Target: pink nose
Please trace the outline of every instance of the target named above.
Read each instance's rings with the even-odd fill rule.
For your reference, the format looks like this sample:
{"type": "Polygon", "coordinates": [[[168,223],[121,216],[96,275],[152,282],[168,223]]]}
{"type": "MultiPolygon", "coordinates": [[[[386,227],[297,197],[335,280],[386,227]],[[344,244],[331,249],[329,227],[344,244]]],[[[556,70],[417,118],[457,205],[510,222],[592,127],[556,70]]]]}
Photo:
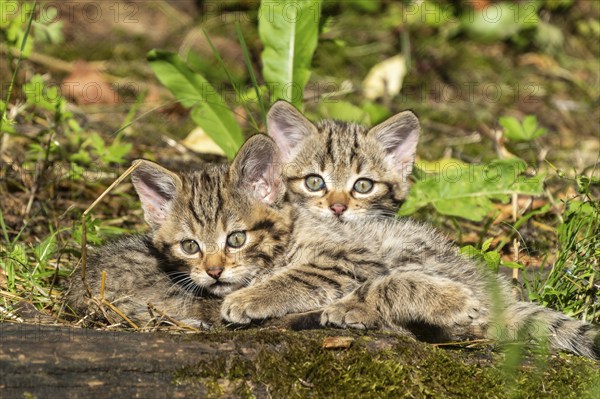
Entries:
{"type": "Polygon", "coordinates": [[[330,209],[334,214],[336,216],[340,216],[347,208],[345,205],[337,203],[330,205],[330,209]]]}
{"type": "Polygon", "coordinates": [[[216,280],[218,280],[224,269],[223,267],[209,267],[206,271],[208,275],[215,279],[216,280]]]}

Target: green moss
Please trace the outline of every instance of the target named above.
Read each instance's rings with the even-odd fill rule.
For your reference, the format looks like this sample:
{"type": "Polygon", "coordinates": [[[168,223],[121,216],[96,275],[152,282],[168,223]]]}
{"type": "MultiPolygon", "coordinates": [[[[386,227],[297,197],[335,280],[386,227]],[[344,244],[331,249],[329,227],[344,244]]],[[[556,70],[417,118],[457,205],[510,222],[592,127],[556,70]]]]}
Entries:
{"type": "Polygon", "coordinates": [[[262,397],[261,393],[267,393],[274,397],[298,398],[315,397],[365,398],[430,397],[468,398],[472,397],[503,398],[510,394],[516,397],[581,398],[593,397],[597,390],[592,384],[599,376],[600,368],[597,363],[576,356],[564,355],[546,358],[542,369],[534,366],[527,356],[515,373],[503,372],[503,356],[492,352],[489,347],[453,350],[437,348],[431,345],[388,334],[361,335],[355,332],[321,331],[286,332],[267,330],[252,331],[222,332],[215,334],[203,334],[195,338],[207,342],[231,342],[239,351],[227,351],[211,360],[178,370],[173,377],[176,384],[198,384],[208,388],[210,396],[262,397]],[[323,337],[340,334],[349,335],[356,339],[348,350],[322,350],[323,337]]]}

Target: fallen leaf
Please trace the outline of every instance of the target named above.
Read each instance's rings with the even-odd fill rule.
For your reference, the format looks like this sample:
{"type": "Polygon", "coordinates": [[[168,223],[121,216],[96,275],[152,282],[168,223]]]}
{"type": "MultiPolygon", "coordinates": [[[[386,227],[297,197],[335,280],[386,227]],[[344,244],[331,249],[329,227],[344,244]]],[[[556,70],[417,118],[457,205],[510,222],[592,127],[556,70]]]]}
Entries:
{"type": "Polygon", "coordinates": [[[354,340],[355,339],[351,337],[338,336],[334,337],[328,337],[324,338],[322,345],[322,349],[346,349],[350,348],[354,340]]]}
{"type": "Polygon", "coordinates": [[[103,75],[86,62],[81,60],[74,63],[73,71],[63,81],[61,88],[62,92],[65,96],[70,98],[80,105],[97,104],[115,104],[119,102],[118,94],[114,91],[103,75]]]}
{"type": "Polygon", "coordinates": [[[476,10],[481,10],[489,6],[490,5],[490,1],[488,0],[474,0],[469,4],[476,10]]]}
{"type": "Polygon", "coordinates": [[[225,155],[223,151],[205,132],[202,128],[198,127],[191,131],[188,135],[182,142],[185,147],[199,153],[214,154],[221,155],[225,155]]]}
{"type": "MultiPolygon", "coordinates": [[[[519,196],[517,203],[517,215],[520,216],[526,212],[538,209],[542,207],[549,202],[545,199],[535,199],[530,196],[519,196]]],[[[513,215],[513,203],[511,202],[507,204],[498,203],[493,206],[500,211],[493,223],[497,224],[504,221],[511,220],[513,215]]]]}
{"type": "Polygon", "coordinates": [[[401,55],[396,55],[373,66],[362,83],[364,95],[367,99],[372,100],[386,96],[393,97],[400,93],[407,70],[406,59],[401,55]]]}

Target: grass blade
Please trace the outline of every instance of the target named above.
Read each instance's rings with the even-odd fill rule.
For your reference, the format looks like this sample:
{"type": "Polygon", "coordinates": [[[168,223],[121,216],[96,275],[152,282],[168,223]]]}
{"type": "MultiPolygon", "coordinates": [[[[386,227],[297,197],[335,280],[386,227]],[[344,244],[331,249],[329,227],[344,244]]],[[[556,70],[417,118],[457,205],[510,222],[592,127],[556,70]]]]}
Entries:
{"type": "MultiPolygon", "coordinates": [[[[208,35],[206,31],[202,30],[205,36],[207,41],[210,46],[214,56],[215,56],[219,63],[222,67],[229,81],[233,87],[236,93],[238,99],[242,98],[241,94],[237,87],[231,74],[220,54],[216,48],[208,35]]],[[[259,127],[257,123],[245,102],[241,101],[240,102],[246,111],[250,119],[250,121],[256,131],[260,131],[259,127]]]]}
{"type": "Polygon", "coordinates": [[[198,126],[202,127],[212,140],[223,149],[228,158],[232,159],[245,140],[240,127],[235,119],[234,115],[221,96],[209,82],[201,75],[192,71],[186,63],[176,54],[158,50],[153,50],[147,55],[151,67],[162,84],[171,91],[184,107],[191,108],[191,117],[198,126]]]}
{"type": "Polygon", "coordinates": [[[244,58],[254,89],[256,94],[261,116],[262,121],[264,126],[266,126],[266,112],[264,103],[260,92],[260,88],[257,81],[253,66],[251,62],[247,45],[243,36],[239,22],[236,22],[236,30],[240,44],[241,44],[244,58]]]}

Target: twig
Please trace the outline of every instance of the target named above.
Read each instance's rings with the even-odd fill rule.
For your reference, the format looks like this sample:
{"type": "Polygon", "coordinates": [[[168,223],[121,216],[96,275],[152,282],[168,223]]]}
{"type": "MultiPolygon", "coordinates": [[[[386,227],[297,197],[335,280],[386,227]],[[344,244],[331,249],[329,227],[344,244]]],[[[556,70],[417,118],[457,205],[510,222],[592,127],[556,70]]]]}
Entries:
{"type": "Polygon", "coordinates": [[[155,312],[160,316],[165,319],[177,326],[181,328],[190,330],[196,332],[200,332],[200,330],[196,328],[182,322],[178,320],[173,318],[160,310],[154,307],[153,303],[148,303],[147,306],[150,313],[155,312]]]}
{"type": "Polygon", "coordinates": [[[106,272],[107,271],[103,270],[101,276],[100,298],[100,299],[103,303],[105,300],[105,290],[106,276],[106,272]]]}
{"type": "Polygon", "coordinates": [[[10,311],[2,306],[0,306],[0,315],[7,318],[11,320],[18,321],[16,322],[22,323],[25,321],[16,314],[10,311]]]}
{"type": "Polygon", "coordinates": [[[84,211],[81,218],[82,220],[82,230],[81,263],[82,271],[81,271],[83,283],[89,296],[92,297],[91,289],[87,283],[86,278],[87,243],[87,237],[86,224],[87,216],[92,209],[111,191],[133,172],[139,166],[141,162],[137,160],[122,174],[84,211]]]}
{"type": "MultiPolygon", "coordinates": [[[[514,261],[518,264],[519,256],[519,252],[520,242],[516,239],[513,240],[514,261]]],[[[517,282],[519,277],[519,269],[517,268],[513,268],[512,271],[512,277],[514,282],[517,282]]]]}
{"type": "MultiPolygon", "coordinates": [[[[22,58],[35,63],[40,64],[50,69],[68,73],[71,73],[75,71],[75,66],[73,63],[64,61],[47,55],[32,53],[26,56],[21,53],[18,49],[8,47],[4,44],[0,44],[0,53],[8,53],[16,57],[22,57],[22,58]]],[[[137,80],[132,80],[129,78],[123,78],[104,72],[100,72],[103,78],[109,83],[126,84],[135,84],[140,90],[148,88],[148,82],[137,80]]],[[[87,63],[95,70],[101,71],[106,69],[107,61],[97,61],[87,63]]]]}
{"type": "Polygon", "coordinates": [[[476,340],[471,340],[454,342],[436,343],[432,343],[431,345],[436,347],[445,346],[464,346],[469,347],[473,345],[474,344],[483,344],[490,343],[493,341],[489,339],[474,339],[476,340]]]}

